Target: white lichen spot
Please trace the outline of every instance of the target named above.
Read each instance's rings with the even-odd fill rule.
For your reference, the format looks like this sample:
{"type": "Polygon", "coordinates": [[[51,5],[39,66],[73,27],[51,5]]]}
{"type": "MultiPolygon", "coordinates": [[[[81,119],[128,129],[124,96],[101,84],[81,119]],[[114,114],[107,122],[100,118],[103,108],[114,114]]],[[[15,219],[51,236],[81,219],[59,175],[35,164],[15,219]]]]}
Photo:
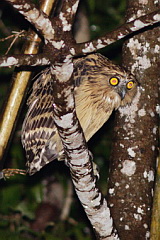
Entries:
{"type": "Polygon", "coordinates": [[[82,49],[82,52],[85,53],[91,52],[95,50],[96,49],[93,45],[92,43],[87,44],[86,42],[85,47],[85,49],[82,49]]]}
{"type": "Polygon", "coordinates": [[[16,66],[18,64],[18,60],[16,58],[12,57],[8,57],[7,60],[0,64],[1,67],[10,66],[14,66],[12,65],[16,66]]]}
{"type": "Polygon", "coordinates": [[[61,66],[56,66],[52,68],[51,69],[52,73],[55,74],[59,81],[65,82],[66,81],[70,78],[73,72],[73,64],[70,59],[61,66]]]}
{"type": "Polygon", "coordinates": [[[132,65],[132,71],[136,71],[134,70],[138,68],[141,69],[149,69],[147,68],[151,67],[151,63],[149,57],[148,59],[146,55],[144,56],[140,57],[142,56],[137,57],[137,61],[132,65]]]}
{"type": "Polygon", "coordinates": [[[79,1],[76,1],[74,5],[73,5],[71,9],[72,13],[75,13],[77,10],[77,6],[78,8],[79,1]]]}
{"type": "Polygon", "coordinates": [[[124,144],[120,143],[120,147],[123,148],[124,148],[124,144]]]}
{"type": "Polygon", "coordinates": [[[98,42],[97,47],[99,49],[105,47],[105,46],[102,42],[102,40],[98,39],[97,44],[98,42]]]}
{"type": "Polygon", "coordinates": [[[144,212],[144,210],[140,207],[138,207],[137,210],[138,213],[143,214],[144,212]]]}
{"type": "Polygon", "coordinates": [[[154,194],[154,189],[152,187],[151,192],[152,198],[154,194]]]}
{"type": "Polygon", "coordinates": [[[148,25],[149,24],[143,23],[143,22],[139,20],[135,20],[134,25],[134,27],[129,28],[133,31],[135,31],[144,27],[148,25]]]}
{"type": "MultiPolygon", "coordinates": [[[[22,8],[21,5],[14,5],[14,8],[18,9],[22,8]]],[[[12,1],[11,0],[11,2],[12,2],[12,1]]]]}
{"type": "Polygon", "coordinates": [[[26,3],[25,3],[23,7],[26,9],[29,9],[30,7],[30,5],[26,3]]]}
{"type": "Polygon", "coordinates": [[[131,176],[135,173],[136,169],[136,163],[133,161],[129,160],[125,160],[122,164],[122,167],[121,172],[126,175],[129,176],[131,176]]]}
{"type": "Polygon", "coordinates": [[[125,122],[135,123],[136,112],[138,111],[138,104],[141,94],[140,88],[138,87],[137,89],[137,93],[133,100],[132,99],[132,103],[131,105],[127,105],[123,107],[119,107],[120,117],[123,118],[121,117],[125,116],[125,122]]]}
{"type": "Polygon", "coordinates": [[[160,116],[160,105],[157,104],[156,107],[156,111],[159,116],[160,116]]]}
{"type": "Polygon", "coordinates": [[[63,31],[70,31],[72,27],[72,25],[68,23],[67,19],[66,18],[64,13],[62,11],[59,15],[59,17],[62,22],[63,27],[63,31]]]}
{"type": "Polygon", "coordinates": [[[119,39],[123,38],[125,35],[121,33],[119,33],[118,38],[119,39]]]}
{"type": "Polygon", "coordinates": [[[148,178],[148,182],[154,181],[154,174],[153,170],[151,170],[148,172],[145,170],[143,174],[144,178],[148,178]]]}
{"type": "Polygon", "coordinates": [[[148,227],[149,226],[145,223],[144,225],[143,223],[144,228],[147,229],[148,227]]]}
{"type": "Polygon", "coordinates": [[[135,147],[131,148],[128,148],[127,150],[128,154],[132,157],[135,157],[136,155],[136,154],[133,149],[135,149],[135,147]]]}
{"type": "Polygon", "coordinates": [[[139,3],[144,5],[147,4],[148,4],[148,0],[139,0],[139,3]]]}
{"type": "Polygon", "coordinates": [[[44,65],[48,65],[50,63],[49,60],[43,57],[41,60],[41,64],[44,65]]]}
{"type": "MultiPolygon", "coordinates": [[[[29,18],[30,21],[34,19],[34,20],[38,20],[38,18],[42,18],[40,16],[40,14],[38,10],[34,8],[30,10],[29,10],[27,14],[29,18]]],[[[23,13],[23,11],[20,11],[20,13],[23,13]]],[[[41,20],[42,20],[43,19],[41,19],[41,20]]]]}
{"type": "Polygon", "coordinates": [[[137,57],[137,61],[135,64],[134,63],[132,68],[134,69],[138,67],[141,69],[147,69],[151,67],[151,62],[149,58],[148,59],[146,55],[145,55],[141,57],[139,57],[141,56],[137,57]]]}
{"type": "Polygon", "coordinates": [[[146,240],[150,239],[150,233],[151,232],[147,231],[145,237],[146,240]]]}
{"type": "Polygon", "coordinates": [[[138,116],[141,117],[145,116],[146,114],[146,113],[145,109],[140,109],[138,112],[138,116]]]}
{"type": "Polygon", "coordinates": [[[130,50],[133,56],[135,53],[134,53],[138,48],[140,51],[141,47],[141,43],[139,43],[138,39],[136,39],[130,38],[128,44],[127,42],[127,46],[130,50]]]}
{"type": "Polygon", "coordinates": [[[125,230],[130,230],[130,227],[127,225],[125,225],[125,230]]]}
{"type": "Polygon", "coordinates": [[[127,183],[125,187],[127,190],[129,187],[129,185],[127,183]]]}
{"type": "Polygon", "coordinates": [[[156,14],[153,18],[154,20],[159,21],[160,21],[160,14],[156,14]]]}
{"type": "Polygon", "coordinates": [[[137,20],[134,22],[134,26],[138,28],[141,28],[145,26],[145,25],[142,21],[138,20],[137,20]]]}
{"type": "Polygon", "coordinates": [[[155,49],[154,52],[156,53],[160,53],[160,46],[159,45],[155,45],[155,49]]]}
{"type": "Polygon", "coordinates": [[[155,146],[153,144],[151,148],[153,152],[154,150],[155,152],[155,146]]]}
{"type": "Polygon", "coordinates": [[[142,219],[142,216],[139,214],[135,214],[134,212],[134,218],[139,221],[143,220],[142,219]]]}
{"type": "Polygon", "coordinates": [[[122,218],[121,216],[120,221],[123,221],[123,217],[122,218]]]}
{"type": "Polygon", "coordinates": [[[157,132],[157,127],[156,125],[153,129],[153,134],[156,134],[157,132]]]}
{"type": "Polygon", "coordinates": [[[114,192],[114,188],[110,188],[109,190],[109,194],[113,194],[114,192]]]}
{"type": "Polygon", "coordinates": [[[155,113],[153,111],[149,111],[151,117],[155,117],[155,113]]]}
{"type": "Polygon", "coordinates": [[[150,59],[148,58],[147,57],[147,53],[150,48],[150,43],[146,42],[142,44],[142,43],[138,41],[138,39],[131,38],[128,43],[127,45],[130,50],[131,53],[134,59],[135,59],[135,63],[133,65],[131,70],[134,72],[136,68],[145,69],[149,68],[151,65],[150,59]],[[141,51],[141,55],[140,57],[139,51],[141,51]]]}
{"type": "Polygon", "coordinates": [[[107,39],[103,41],[108,44],[108,45],[114,42],[115,41],[111,39],[107,39]]]}
{"type": "Polygon", "coordinates": [[[115,184],[116,188],[117,187],[120,185],[117,181],[115,184]]]}
{"type": "Polygon", "coordinates": [[[75,53],[75,50],[76,49],[72,48],[71,47],[70,52],[74,57],[75,53]]]}
{"type": "Polygon", "coordinates": [[[70,54],[68,54],[63,61],[65,64],[66,62],[67,64],[68,60],[69,62],[72,57],[72,55],[70,54]]]}
{"type": "Polygon", "coordinates": [[[66,128],[73,125],[73,118],[72,120],[73,114],[72,113],[68,113],[68,114],[61,116],[61,125],[59,123],[59,126],[63,126],[65,128],[66,128]]]}
{"type": "Polygon", "coordinates": [[[108,206],[112,207],[114,206],[114,205],[113,203],[108,206]]]}
{"type": "Polygon", "coordinates": [[[64,45],[65,45],[63,40],[59,41],[52,41],[52,45],[57,49],[60,49],[64,47],[64,45]]]}

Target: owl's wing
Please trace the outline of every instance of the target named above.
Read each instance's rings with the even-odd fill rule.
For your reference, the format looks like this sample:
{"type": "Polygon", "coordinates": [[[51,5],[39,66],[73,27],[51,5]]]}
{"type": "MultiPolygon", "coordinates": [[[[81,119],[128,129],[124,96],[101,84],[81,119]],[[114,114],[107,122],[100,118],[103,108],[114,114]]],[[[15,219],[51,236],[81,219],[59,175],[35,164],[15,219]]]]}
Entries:
{"type": "MultiPolygon", "coordinates": [[[[53,84],[53,79],[51,78],[50,69],[48,68],[42,72],[36,80],[33,86],[32,92],[28,100],[28,104],[29,108],[22,127],[22,144],[26,151],[27,162],[26,165],[27,165],[29,174],[33,174],[38,171],[44,166],[48,163],[57,158],[63,158],[63,150],[61,142],[56,128],[54,124],[53,113],[53,99],[54,93],[53,84]]],[[[73,75],[75,90],[80,86],[83,82],[88,80],[88,74],[85,66],[86,64],[85,57],[84,57],[74,60],[74,70],[73,75]]]]}
{"type": "Polygon", "coordinates": [[[38,78],[33,85],[32,92],[28,100],[28,104],[29,108],[22,127],[22,144],[26,151],[27,162],[26,165],[27,165],[29,174],[33,174],[41,169],[45,165],[51,161],[58,157],[56,146],[56,140],[57,130],[54,124],[53,113],[53,86],[51,77],[50,73],[47,68],[38,78]]]}
{"type": "Polygon", "coordinates": [[[75,59],[73,63],[74,63],[74,69],[73,74],[74,84],[75,88],[79,87],[82,83],[84,81],[88,79],[88,75],[87,70],[85,64],[86,60],[85,62],[85,57],[80,58],[76,59],[75,59]]]}

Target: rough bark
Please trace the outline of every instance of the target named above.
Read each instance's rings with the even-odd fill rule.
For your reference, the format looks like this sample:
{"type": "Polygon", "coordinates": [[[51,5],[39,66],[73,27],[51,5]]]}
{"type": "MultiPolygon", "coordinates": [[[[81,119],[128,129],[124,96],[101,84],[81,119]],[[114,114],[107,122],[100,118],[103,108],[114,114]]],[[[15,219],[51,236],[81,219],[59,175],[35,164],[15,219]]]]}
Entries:
{"type": "MultiPolygon", "coordinates": [[[[160,33],[160,27],[156,27],[154,28],[150,28],[146,31],[138,34],[131,38],[124,44],[123,53],[123,64],[128,69],[136,76],[141,85],[136,98],[130,106],[120,109],[116,116],[114,134],[113,149],[111,159],[111,164],[108,195],[109,204],[111,208],[111,212],[115,222],[120,238],[125,240],[146,239],[150,239],[150,227],[152,203],[155,171],[155,164],[157,155],[158,139],[158,121],[157,110],[159,102],[158,97],[158,79],[160,78],[159,65],[160,41],[159,37],[160,33]]],[[[158,7],[156,1],[142,1],[138,0],[134,1],[128,1],[127,16],[128,21],[132,20],[150,11],[156,10],[158,7]]]]}
{"type": "MultiPolygon", "coordinates": [[[[72,58],[79,55],[86,54],[106,46],[125,36],[146,26],[154,24],[160,20],[160,15],[158,11],[155,12],[126,24],[111,33],[105,35],[97,40],[81,44],[77,44],[73,38],[71,29],[79,2],[78,0],[67,1],[63,1],[62,8],[59,14],[53,19],[48,18],[42,11],[38,10],[36,6],[28,0],[7,0],[15,8],[37,29],[44,39],[44,43],[45,45],[41,60],[35,56],[34,65],[41,65],[40,60],[43,63],[50,64],[51,71],[55,91],[53,104],[54,108],[53,114],[54,116],[54,120],[61,138],[68,165],[70,168],[73,182],[78,196],[94,228],[99,239],[119,239],[118,235],[114,226],[107,203],[96,185],[96,181],[93,172],[91,157],[87,147],[83,132],[76,116],[72,82],[71,75],[72,77],[73,67],[72,58]]],[[[2,58],[1,66],[2,65],[7,62],[9,67],[12,64],[19,65],[19,60],[14,57],[12,62],[8,60],[7,56],[2,58]]],[[[27,56],[32,58],[33,62],[33,56],[27,56]]]]}

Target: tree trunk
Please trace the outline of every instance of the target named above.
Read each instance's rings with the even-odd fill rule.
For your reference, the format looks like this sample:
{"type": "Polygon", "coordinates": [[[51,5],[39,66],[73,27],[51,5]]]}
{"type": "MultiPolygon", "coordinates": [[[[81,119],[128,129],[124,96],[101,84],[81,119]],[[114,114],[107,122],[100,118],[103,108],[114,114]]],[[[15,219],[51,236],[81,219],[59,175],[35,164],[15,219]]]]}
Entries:
{"type": "MultiPolygon", "coordinates": [[[[135,75],[141,86],[138,93],[131,106],[128,106],[119,110],[116,115],[114,134],[113,148],[111,158],[111,164],[109,181],[108,196],[109,203],[112,215],[121,240],[145,239],[149,239],[153,191],[154,184],[155,166],[157,154],[158,138],[158,118],[157,114],[158,102],[158,78],[160,78],[159,70],[158,66],[159,62],[160,42],[160,27],[151,27],[131,38],[124,44],[123,51],[123,65],[135,75]]],[[[129,0],[126,16],[127,16],[127,22],[145,14],[158,8],[159,2],[151,0],[149,1],[134,0],[136,1],[129,0]]],[[[137,24],[141,24],[141,22],[137,22],[137,24]]]]}

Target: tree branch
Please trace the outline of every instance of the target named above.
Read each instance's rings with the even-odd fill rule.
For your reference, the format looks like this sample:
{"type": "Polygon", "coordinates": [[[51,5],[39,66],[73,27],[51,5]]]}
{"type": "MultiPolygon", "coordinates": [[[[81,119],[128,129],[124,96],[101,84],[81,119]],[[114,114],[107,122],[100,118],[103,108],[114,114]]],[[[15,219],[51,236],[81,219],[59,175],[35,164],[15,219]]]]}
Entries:
{"type": "Polygon", "coordinates": [[[113,227],[113,220],[110,215],[110,211],[107,205],[106,201],[99,190],[96,186],[96,180],[94,176],[93,171],[92,163],[90,154],[87,147],[83,132],[76,115],[74,98],[73,93],[73,88],[71,76],[73,69],[73,65],[70,60],[60,66],[56,66],[52,69],[52,73],[56,79],[54,83],[54,117],[54,121],[57,127],[63,146],[65,152],[65,156],[67,160],[67,165],[69,165],[72,178],[75,188],[77,194],[92,225],[99,237],[99,239],[119,239],[115,229],[113,227]]]}
{"type": "MultiPolygon", "coordinates": [[[[130,22],[124,24],[115,30],[109,33],[107,33],[103,36],[95,40],[84,43],[77,44],[73,43],[68,44],[66,41],[66,35],[62,34],[66,31],[71,31],[71,24],[70,24],[73,20],[77,6],[78,6],[78,1],[68,2],[64,2],[61,13],[59,15],[59,19],[62,25],[62,29],[58,29],[58,35],[61,30],[62,37],[61,41],[54,40],[55,30],[51,22],[47,16],[42,12],[41,12],[28,0],[24,6],[23,0],[5,0],[9,2],[29,21],[40,31],[45,39],[45,43],[50,43],[56,49],[66,52],[66,45],[70,50],[71,56],[76,56],[89,53],[105,47],[120,39],[124,38],[128,35],[141,29],[154,24],[160,21],[160,10],[155,11],[148,14],[140,17],[130,22]],[[71,12],[69,17],[67,10],[68,5],[71,12]]],[[[73,41],[73,36],[72,39],[73,41]]]]}
{"type": "Polygon", "coordinates": [[[39,31],[46,40],[47,41],[51,41],[54,37],[55,32],[52,24],[48,17],[45,13],[38,9],[36,7],[33,3],[28,0],[5,0],[8,2],[20,13],[39,31]]]}
{"type": "Polygon", "coordinates": [[[70,31],[72,27],[74,22],[75,14],[76,14],[79,2],[79,0],[65,0],[67,1],[63,1],[63,3],[61,11],[59,15],[59,19],[61,20],[62,24],[63,25],[65,26],[64,31],[70,31]]]}
{"type": "Polygon", "coordinates": [[[21,54],[17,55],[9,55],[5,56],[5,55],[0,57],[0,65],[1,67],[18,66],[40,66],[49,65],[50,63],[50,61],[43,55],[45,54],[21,54]]]}
{"type": "MultiPolygon", "coordinates": [[[[104,198],[96,186],[96,181],[93,172],[91,157],[87,148],[83,133],[76,116],[71,77],[73,70],[73,65],[70,58],[70,54],[73,56],[89,53],[96,50],[104,47],[119,39],[123,38],[129,34],[142,28],[160,21],[160,16],[159,11],[150,14],[123,25],[116,30],[111,32],[100,38],[83,44],[77,44],[73,43],[73,38],[68,39],[66,34],[63,32],[71,30],[70,25],[74,17],[76,7],[76,3],[78,7],[78,1],[67,1],[66,5],[64,4],[62,8],[62,11],[59,16],[61,22],[62,28],[58,28],[58,31],[55,30],[51,22],[45,14],[37,9],[30,1],[18,0],[6,0],[9,2],[30,22],[39,30],[46,40],[45,44],[49,43],[53,47],[46,46],[49,56],[47,60],[53,58],[54,52],[55,54],[54,59],[57,55],[57,63],[51,66],[51,71],[57,81],[53,82],[55,91],[54,96],[54,111],[53,111],[55,123],[62,141],[66,157],[71,173],[73,182],[78,196],[94,228],[100,239],[118,239],[118,236],[113,226],[113,221],[110,215],[110,211],[104,198]],[[67,14],[67,4],[72,5],[72,12],[70,18],[67,14]],[[59,61],[61,56],[63,56],[64,62],[59,61]],[[58,39],[62,34],[62,39],[58,39]]],[[[15,65],[17,64],[17,60],[15,57],[15,65]]],[[[33,63],[37,64],[36,59],[33,63]]],[[[32,59],[36,58],[35,54],[32,59]]]]}
{"type": "Polygon", "coordinates": [[[117,41],[118,40],[125,38],[126,36],[130,34],[146,27],[154,24],[159,22],[160,20],[160,10],[158,10],[145,15],[140,17],[132,21],[126,23],[117,28],[117,29],[105,34],[105,35],[95,40],[84,43],[80,43],[76,48],[76,54],[86,54],[97,50],[105,47],[117,41]]]}

